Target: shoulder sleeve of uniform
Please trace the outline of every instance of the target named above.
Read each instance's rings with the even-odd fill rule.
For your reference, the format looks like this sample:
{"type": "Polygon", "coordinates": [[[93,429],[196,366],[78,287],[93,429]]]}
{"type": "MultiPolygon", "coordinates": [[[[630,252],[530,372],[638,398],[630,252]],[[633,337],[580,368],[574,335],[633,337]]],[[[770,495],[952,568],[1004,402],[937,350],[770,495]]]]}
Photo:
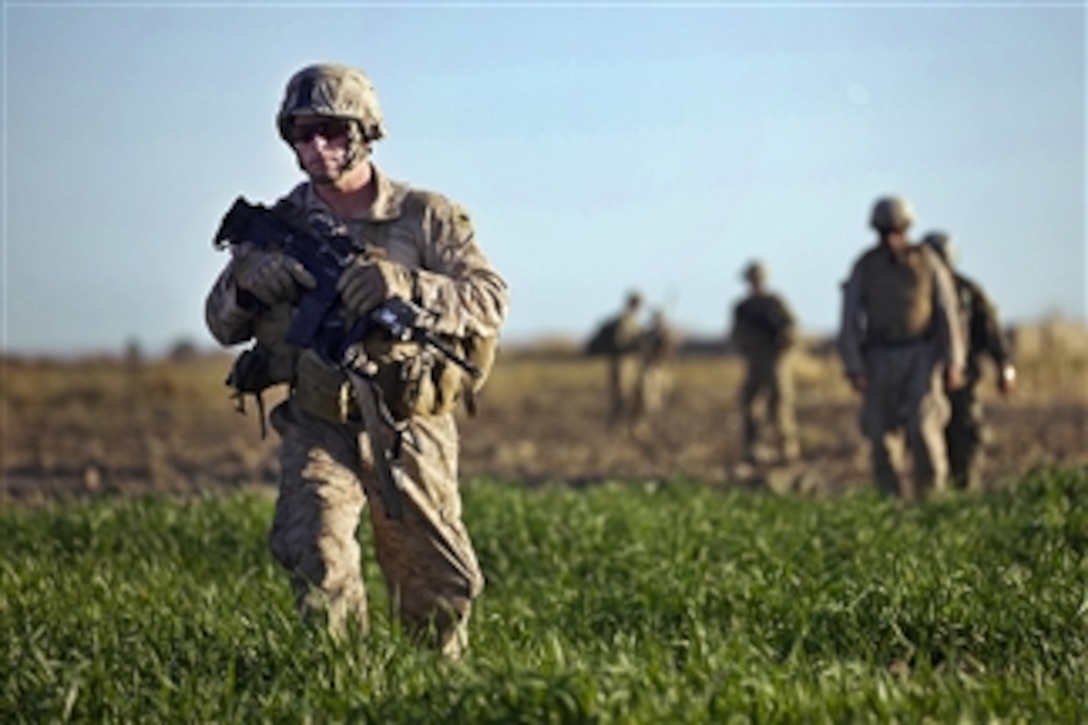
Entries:
{"type": "Polygon", "coordinates": [[[977,339],[979,345],[989,353],[998,365],[1005,365],[1011,359],[1011,352],[1000,322],[996,306],[981,285],[967,278],[956,278],[963,280],[969,290],[971,305],[970,315],[971,325],[971,335],[977,339]]]}
{"type": "Polygon", "coordinates": [[[955,275],[948,266],[934,250],[927,245],[917,244],[914,248],[921,254],[928,266],[943,285],[947,284],[948,289],[954,294],[956,286],[955,275]]]}
{"type": "Polygon", "coordinates": [[[878,254],[882,253],[882,248],[878,245],[869,248],[860,254],[855,260],[851,268],[851,272],[853,273],[859,270],[872,261],[878,254]]]}
{"type": "Polygon", "coordinates": [[[954,275],[938,254],[926,245],[921,245],[921,251],[932,272],[933,286],[933,297],[940,348],[945,362],[950,368],[962,370],[966,361],[967,349],[967,331],[961,311],[956,289],[954,275]]]}
{"type": "Polygon", "coordinates": [[[863,371],[862,334],[861,318],[862,314],[862,297],[860,281],[862,261],[867,258],[868,254],[859,258],[852,267],[848,276],[841,284],[842,294],[839,331],[837,338],[837,345],[843,365],[844,371],[848,376],[860,375],[863,371]]]}
{"type": "Polygon", "coordinates": [[[956,275],[955,280],[958,286],[962,287],[966,291],[966,295],[969,299],[974,310],[984,311],[992,309],[991,301],[981,286],[969,278],[961,275],[956,275]]]}
{"type": "Polygon", "coordinates": [[[507,285],[477,244],[472,220],[465,208],[436,192],[412,189],[406,198],[406,212],[419,214],[422,239],[422,268],[417,272],[419,302],[436,315],[435,331],[460,336],[474,334],[489,337],[496,335],[505,317],[508,305],[507,285]]]}

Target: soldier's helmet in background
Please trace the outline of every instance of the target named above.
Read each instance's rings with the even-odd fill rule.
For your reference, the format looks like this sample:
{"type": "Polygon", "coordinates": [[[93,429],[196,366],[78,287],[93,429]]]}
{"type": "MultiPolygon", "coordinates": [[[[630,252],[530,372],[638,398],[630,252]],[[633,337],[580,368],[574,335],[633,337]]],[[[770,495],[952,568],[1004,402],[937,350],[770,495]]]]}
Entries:
{"type": "Polygon", "coordinates": [[[922,243],[932,248],[947,264],[951,264],[955,261],[956,255],[956,248],[952,238],[949,234],[943,231],[936,230],[928,233],[922,238],[922,243]]]}
{"type": "Polygon", "coordinates": [[[366,142],[376,141],[386,135],[382,114],[375,89],[369,78],[361,70],[338,64],[316,64],[305,67],[293,75],[288,82],[277,117],[277,126],[281,137],[290,144],[290,133],[294,118],[303,115],[317,115],[355,121],[362,140],[366,142]]]}
{"type": "Polygon", "coordinates": [[[881,197],[874,203],[870,219],[870,226],[879,231],[904,231],[913,223],[914,219],[913,209],[905,199],[895,196],[881,197]]]}

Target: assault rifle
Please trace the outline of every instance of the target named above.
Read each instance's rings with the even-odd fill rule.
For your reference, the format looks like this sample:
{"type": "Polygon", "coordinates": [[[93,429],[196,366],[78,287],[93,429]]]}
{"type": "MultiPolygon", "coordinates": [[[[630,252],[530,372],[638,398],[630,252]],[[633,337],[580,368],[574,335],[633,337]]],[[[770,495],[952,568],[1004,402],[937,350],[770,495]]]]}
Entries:
{"type": "Polygon", "coordinates": [[[215,238],[215,246],[222,248],[233,242],[250,242],[260,249],[281,251],[301,263],[317,281],[314,289],[303,291],[286,336],[286,341],[296,346],[313,349],[332,365],[342,365],[348,347],[358,342],[376,328],[383,330],[399,341],[414,341],[434,348],[475,378],[482,372],[469,361],[459,355],[426,327],[425,322],[432,314],[406,299],[391,298],[349,326],[340,304],[336,285],[343,270],[367,250],[360,250],[346,234],[322,235],[273,209],[252,204],[239,196],[224,217],[215,238]]]}
{"type": "MultiPolygon", "coordinates": [[[[367,359],[361,341],[377,330],[396,340],[432,347],[475,378],[482,376],[481,370],[452,349],[427,327],[426,320],[434,316],[422,307],[398,297],[390,298],[359,319],[350,322],[340,304],[336,285],[344,269],[367,250],[360,250],[346,234],[322,234],[276,210],[253,204],[239,196],[223,218],[214,240],[216,248],[223,248],[232,243],[248,242],[260,249],[281,251],[301,263],[317,281],[315,287],[302,293],[286,335],[287,343],[312,349],[328,363],[344,372],[352,385],[367,434],[371,439],[384,509],[390,518],[400,519],[403,511],[402,494],[392,468],[400,446],[403,429],[393,421],[375,380],[376,366],[367,359]],[[378,443],[379,425],[396,434],[396,444],[391,448],[378,443]]],[[[255,298],[243,302],[253,305],[261,304],[255,298]]]]}

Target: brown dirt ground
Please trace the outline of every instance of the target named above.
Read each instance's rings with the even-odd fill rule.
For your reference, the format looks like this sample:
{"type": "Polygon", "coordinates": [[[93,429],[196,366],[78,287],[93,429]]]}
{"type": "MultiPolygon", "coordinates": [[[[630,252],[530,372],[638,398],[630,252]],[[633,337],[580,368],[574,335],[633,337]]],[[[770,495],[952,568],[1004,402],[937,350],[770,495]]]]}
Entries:
{"type": "MultiPolygon", "coordinates": [[[[673,368],[674,385],[666,410],[634,431],[609,431],[605,425],[604,363],[572,356],[503,353],[473,418],[462,416],[462,475],[467,482],[482,476],[529,484],[556,483],[580,485],[609,480],[697,479],[713,485],[757,485],[804,493],[838,491],[867,483],[867,453],[856,429],[857,401],[842,381],[833,360],[809,357],[799,365],[797,407],[804,461],[791,467],[748,470],[737,466],[740,425],[734,402],[741,369],[733,357],[696,357],[680,359],[673,368]]],[[[231,358],[217,355],[154,362],[101,359],[63,362],[4,359],[0,434],[3,478],[0,499],[9,503],[154,491],[186,494],[252,486],[275,486],[275,432],[262,440],[254,405],[244,417],[235,411],[222,382],[231,358]]],[[[1022,369],[1020,390],[1010,401],[994,397],[990,376],[983,394],[991,433],[986,445],[988,485],[1002,485],[1037,467],[1088,465],[1088,387],[1082,367],[1056,366],[1052,362],[1022,369]]],[[[269,408],[279,399],[274,392],[265,398],[269,408]]]]}

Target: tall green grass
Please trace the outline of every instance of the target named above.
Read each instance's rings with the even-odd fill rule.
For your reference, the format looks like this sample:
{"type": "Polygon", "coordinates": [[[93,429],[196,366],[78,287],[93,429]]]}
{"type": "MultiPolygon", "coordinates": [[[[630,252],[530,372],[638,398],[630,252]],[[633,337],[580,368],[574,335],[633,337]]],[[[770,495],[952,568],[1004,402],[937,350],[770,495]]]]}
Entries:
{"type": "Polygon", "coordinates": [[[339,642],[296,621],[285,578],[264,549],[271,500],[252,494],[177,502],[151,498],[0,512],[0,722],[533,722],[958,721],[1084,722],[1088,708],[1088,472],[1075,470],[1037,473],[1013,489],[972,497],[949,497],[904,510],[867,492],[819,499],[723,491],[681,481],[657,485],[616,484],[581,490],[476,483],[465,490],[466,514],[489,583],[474,616],[472,649],[463,664],[449,665],[405,642],[387,617],[378,571],[367,563],[375,628],[368,639],[339,642]]]}

